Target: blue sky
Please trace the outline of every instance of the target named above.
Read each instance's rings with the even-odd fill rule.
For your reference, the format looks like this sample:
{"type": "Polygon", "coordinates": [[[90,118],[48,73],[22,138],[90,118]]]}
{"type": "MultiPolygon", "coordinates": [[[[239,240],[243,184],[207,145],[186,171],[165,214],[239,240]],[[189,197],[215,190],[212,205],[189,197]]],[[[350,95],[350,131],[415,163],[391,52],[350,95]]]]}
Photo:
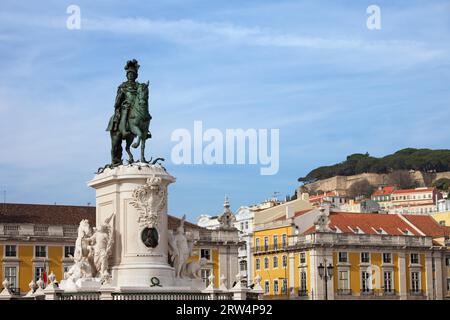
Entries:
{"type": "Polygon", "coordinates": [[[162,156],[168,159],[165,166],[178,180],[170,188],[169,212],[176,215],[186,214],[192,222],[202,213],[216,214],[221,211],[224,193],[230,197],[232,209],[264,200],[277,191],[282,196],[292,193],[298,185],[297,179],[316,167],[343,161],[348,154],[360,152],[381,156],[406,147],[448,148],[450,144],[450,90],[450,1],[233,1],[48,1],[42,2],[5,0],[0,6],[0,190],[7,190],[6,202],[76,204],[94,203],[94,191],[86,186],[97,168],[110,161],[109,136],[105,129],[112,111],[116,88],[124,79],[123,66],[128,59],[137,58],[141,66],[138,80],[151,82],[150,111],[153,117],[151,128],[154,137],[148,142],[149,156],[162,156]],[[177,128],[193,129],[194,120],[202,120],[204,128],[280,128],[280,170],[276,176],[261,176],[256,165],[173,165],[170,161],[170,152],[175,143],[170,141],[170,133],[177,128]],[[72,3],[81,8],[81,30],[66,29],[67,8],[72,3]],[[366,7],[376,3],[381,9],[381,30],[368,30],[366,7]]]}

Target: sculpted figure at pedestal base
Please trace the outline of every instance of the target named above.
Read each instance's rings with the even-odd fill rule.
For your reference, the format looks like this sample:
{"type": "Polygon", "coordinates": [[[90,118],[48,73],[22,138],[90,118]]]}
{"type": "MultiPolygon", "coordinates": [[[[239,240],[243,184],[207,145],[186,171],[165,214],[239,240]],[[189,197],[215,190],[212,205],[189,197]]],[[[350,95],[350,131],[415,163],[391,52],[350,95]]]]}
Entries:
{"type": "Polygon", "coordinates": [[[110,275],[108,272],[108,261],[110,256],[113,243],[113,234],[111,225],[109,224],[114,215],[114,213],[109,217],[107,218],[101,226],[99,230],[95,230],[94,235],[90,239],[89,238],[92,250],[89,252],[93,252],[93,260],[95,268],[95,277],[99,277],[102,279],[102,283],[110,280],[110,275]]]}
{"type": "Polygon", "coordinates": [[[74,283],[83,278],[100,278],[102,283],[109,280],[110,276],[108,270],[108,260],[111,253],[111,249],[113,242],[112,229],[109,223],[114,216],[114,212],[110,217],[107,218],[99,230],[94,230],[94,234],[92,234],[88,220],[81,220],[78,230],[78,236],[75,244],[74,263],[69,270],[69,271],[64,274],[64,280],[74,283]]]}
{"type": "Polygon", "coordinates": [[[185,233],[184,228],[185,215],[183,215],[179,226],[176,231],[172,235],[169,231],[169,253],[171,257],[171,261],[173,264],[175,271],[175,278],[186,278],[186,268],[188,259],[191,254],[192,248],[192,242],[189,242],[187,238],[185,233]]]}

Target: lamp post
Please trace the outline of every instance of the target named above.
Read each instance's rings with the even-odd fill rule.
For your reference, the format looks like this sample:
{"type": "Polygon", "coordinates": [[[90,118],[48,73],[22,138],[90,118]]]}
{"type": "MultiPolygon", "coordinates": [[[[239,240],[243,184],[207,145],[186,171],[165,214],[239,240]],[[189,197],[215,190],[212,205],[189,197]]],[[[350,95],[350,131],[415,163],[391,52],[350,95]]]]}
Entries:
{"type": "MultiPolygon", "coordinates": [[[[328,291],[327,284],[328,280],[331,280],[333,275],[333,271],[334,267],[333,267],[330,262],[326,268],[321,262],[318,267],[318,271],[320,278],[324,280],[325,290],[325,300],[328,300],[328,291]]],[[[325,258],[324,263],[326,266],[326,260],[325,258]]]]}

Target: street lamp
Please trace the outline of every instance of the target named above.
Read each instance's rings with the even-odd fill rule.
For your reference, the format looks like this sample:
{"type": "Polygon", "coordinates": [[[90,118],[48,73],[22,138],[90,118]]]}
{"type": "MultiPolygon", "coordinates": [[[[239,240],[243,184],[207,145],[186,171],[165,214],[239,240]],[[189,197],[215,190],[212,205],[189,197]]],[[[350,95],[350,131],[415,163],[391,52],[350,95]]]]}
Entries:
{"type": "MultiPolygon", "coordinates": [[[[329,299],[328,298],[327,281],[332,279],[334,267],[333,267],[330,262],[326,268],[321,262],[318,267],[318,272],[321,279],[324,279],[325,291],[325,300],[329,299]]],[[[326,259],[324,262],[325,266],[326,264],[326,259]]]]}

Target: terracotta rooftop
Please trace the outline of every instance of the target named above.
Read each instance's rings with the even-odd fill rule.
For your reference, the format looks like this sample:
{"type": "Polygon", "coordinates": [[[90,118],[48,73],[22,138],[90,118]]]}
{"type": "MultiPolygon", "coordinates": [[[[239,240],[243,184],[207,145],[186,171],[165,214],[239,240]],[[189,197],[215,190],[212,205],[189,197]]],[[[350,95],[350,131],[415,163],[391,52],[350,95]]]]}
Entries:
{"type": "Polygon", "coordinates": [[[95,216],[96,208],[88,206],[51,205],[39,204],[23,204],[8,203],[4,204],[0,204],[0,223],[26,223],[50,225],[78,225],[82,219],[88,219],[91,223],[95,223],[95,216]]]}
{"type": "MultiPolygon", "coordinates": [[[[25,223],[49,225],[78,225],[82,219],[88,219],[92,226],[94,225],[96,220],[96,208],[92,206],[80,206],[58,205],[34,204],[25,204],[7,203],[5,204],[0,204],[0,223],[17,223],[15,224],[25,223]]],[[[168,218],[168,228],[172,230],[177,229],[180,223],[180,218],[169,215],[168,218]]],[[[185,221],[185,226],[190,229],[208,230],[189,222],[185,221]]]]}
{"type": "Polygon", "coordinates": [[[418,188],[414,189],[406,189],[396,190],[392,193],[395,194],[412,193],[430,192],[433,192],[434,190],[434,188],[418,188]]]}
{"type": "Polygon", "coordinates": [[[355,229],[358,228],[365,234],[378,234],[375,230],[383,229],[388,235],[404,235],[403,231],[407,230],[414,235],[421,235],[414,228],[409,225],[397,215],[391,214],[381,214],[359,213],[337,212],[330,213],[331,226],[336,227],[344,233],[354,233],[349,228],[355,229]]]}
{"type": "Polygon", "coordinates": [[[450,228],[445,226],[440,225],[435,219],[428,215],[403,215],[404,219],[405,218],[426,235],[431,236],[435,238],[445,236],[450,236],[450,228]]]}
{"type": "Polygon", "coordinates": [[[372,195],[374,196],[387,195],[391,194],[395,191],[395,187],[393,186],[386,186],[382,188],[375,191],[372,195]]]}
{"type": "MultiPolygon", "coordinates": [[[[330,222],[329,226],[332,230],[336,230],[336,226],[342,233],[346,233],[355,234],[351,229],[355,229],[359,228],[364,234],[378,234],[377,230],[381,229],[389,235],[405,235],[403,232],[407,230],[414,236],[423,236],[418,230],[427,236],[435,238],[441,237],[450,234],[450,228],[439,225],[431,216],[425,215],[408,215],[386,214],[355,213],[341,212],[331,212],[329,216],[330,222]],[[412,227],[408,222],[413,225],[412,227]]],[[[315,232],[315,225],[305,231],[303,235],[311,234],[315,232]]]]}

